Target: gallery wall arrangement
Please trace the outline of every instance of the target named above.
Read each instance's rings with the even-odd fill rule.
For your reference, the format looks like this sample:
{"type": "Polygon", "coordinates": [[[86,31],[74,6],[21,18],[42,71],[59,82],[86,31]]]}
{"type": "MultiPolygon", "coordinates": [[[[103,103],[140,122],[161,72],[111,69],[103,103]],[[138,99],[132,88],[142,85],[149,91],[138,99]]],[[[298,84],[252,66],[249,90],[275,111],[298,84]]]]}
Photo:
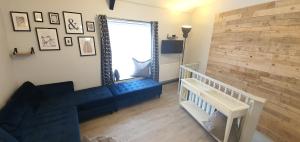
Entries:
{"type": "MultiPolygon", "coordinates": [[[[64,11],[62,12],[63,24],[64,28],[65,28],[66,35],[59,35],[58,36],[57,28],[43,27],[35,27],[35,31],[38,45],[40,51],[48,51],[61,50],[61,47],[59,39],[60,36],[64,36],[64,44],[67,48],[67,46],[73,46],[73,39],[69,36],[65,36],[69,34],[73,34],[84,35],[84,31],[82,14],[77,12],[72,12],[64,11]]],[[[30,24],[30,12],[11,11],[10,14],[13,28],[14,32],[32,32],[30,24]]],[[[93,36],[78,36],[78,45],[80,56],[95,56],[96,54],[95,40],[93,36]]],[[[59,12],[49,12],[47,13],[49,20],[49,24],[55,26],[61,26],[61,20],[59,12]]],[[[32,11],[34,22],[43,23],[44,19],[43,12],[37,11],[32,11]]],[[[95,25],[93,21],[86,21],[86,32],[95,32],[95,25]]],[[[33,46],[29,52],[32,53],[33,46]]],[[[18,55],[16,51],[14,55],[18,55]]],[[[14,51],[17,50],[15,47],[14,51]]],[[[27,55],[32,55],[31,53],[27,55]]]]}
{"type": "Polygon", "coordinates": [[[269,136],[273,139],[279,142],[294,142],[299,141],[300,137],[300,82],[300,36],[299,32],[300,26],[300,1],[277,1],[250,7],[231,11],[219,14],[215,19],[213,36],[210,51],[208,65],[206,74],[224,82],[264,98],[268,100],[265,106],[259,123],[258,130],[269,136]]]}

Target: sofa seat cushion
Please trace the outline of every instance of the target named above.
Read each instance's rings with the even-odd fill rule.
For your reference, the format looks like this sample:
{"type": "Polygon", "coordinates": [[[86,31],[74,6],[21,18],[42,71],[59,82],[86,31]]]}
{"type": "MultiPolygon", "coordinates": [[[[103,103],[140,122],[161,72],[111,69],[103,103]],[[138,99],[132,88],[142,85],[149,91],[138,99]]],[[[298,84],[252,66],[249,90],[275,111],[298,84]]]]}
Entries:
{"type": "Polygon", "coordinates": [[[147,91],[148,94],[150,92],[148,91],[155,93],[160,92],[161,94],[161,84],[158,82],[151,79],[140,79],[142,80],[137,80],[126,82],[125,82],[114,84],[110,86],[109,87],[113,94],[114,95],[116,96],[120,96],[126,94],[134,93],[139,92],[143,92],[147,91]]]}
{"type": "Polygon", "coordinates": [[[78,105],[79,108],[88,107],[88,108],[97,105],[97,102],[100,101],[105,100],[109,100],[113,99],[113,95],[112,94],[108,88],[104,86],[100,86],[102,87],[97,87],[81,90],[75,92],[75,94],[78,105]]]}
{"type": "Polygon", "coordinates": [[[156,97],[160,96],[162,91],[162,85],[156,81],[149,79],[141,79],[143,80],[138,80],[127,82],[117,83],[119,84],[114,84],[110,86],[109,87],[111,91],[115,97],[116,105],[118,109],[124,108],[132,105],[146,101],[156,97]]]}
{"type": "Polygon", "coordinates": [[[19,140],[23,142],[68,142],[79,142],[80,140],[79,123],[77,115],[77,111],[75,107],[65,107],[67,108],[62,108],[58,110],[48,111],[49,112],[35,113],[27,114],[26,117],[22,123],[21,127],[18,131],[14,132],[15,137],[19,140]]]}
{"type": "Polygon", "coordinates": [[[0,142],[18,142],[17,139],[16,139],[11,135],[7,132],[1,128],[0,129],[0,142]]]}
{"type": "Polygon", "coordinates": [[[77,100],[77,104],[78,114],[80,122],[82,122],[98,116],[103,115],[109,113],[111,113],[117,109],[115,105],[115,101],[114,97],[108,88],[104,86],[100,86],[102,87],[98,87],[86,89],[74,92],[77,100]]]}

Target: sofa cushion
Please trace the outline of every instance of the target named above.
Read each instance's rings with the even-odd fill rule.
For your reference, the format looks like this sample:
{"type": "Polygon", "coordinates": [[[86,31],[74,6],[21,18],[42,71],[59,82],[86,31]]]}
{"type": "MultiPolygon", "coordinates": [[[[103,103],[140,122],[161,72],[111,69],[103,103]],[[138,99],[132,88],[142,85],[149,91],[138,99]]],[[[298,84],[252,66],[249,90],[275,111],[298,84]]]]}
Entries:
{"type": "Polygon", "coordinates": [[[29,82],[25,82],[12,96],[4,107],[0,112],[0,126],[9,132],[13,131],[18,128],[18,127],[20,123],[23,119],[25,113],[33,109],[36,110],[40,104],[39,102],[41,101],[43,97],[42,96],[40,92],[33,84],[29,82]]]}
{"type": "Polygon", "coordinates": [[[14,137],[1,128],[0,129],[0,142],[18,142],[14,137]]]}
{"type": "Polygon", "coordinates": [[[158,82],[151,79],[140,79],[142,80],[137,80],[133,81],[125,82],[114,84],[110,86],[109,87],[113,94],[117,96],[126,94],[131,93],[138,92],[142,92],[148,89],[148,91],[156,91],[161,92],[161,84],[158,82]]]}

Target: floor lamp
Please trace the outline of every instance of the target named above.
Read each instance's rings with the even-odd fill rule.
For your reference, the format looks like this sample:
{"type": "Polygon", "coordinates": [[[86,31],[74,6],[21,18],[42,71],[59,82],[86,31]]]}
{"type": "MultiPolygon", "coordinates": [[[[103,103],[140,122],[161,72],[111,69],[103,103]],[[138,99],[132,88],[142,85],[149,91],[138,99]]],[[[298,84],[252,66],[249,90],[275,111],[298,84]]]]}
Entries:
{"type": "Polygon", "coordinates": [[[183,49],[182,54],[181,65],[183,65],[185,51],[186,45],[186,40],[188,37],[189,32],[191,31],[192,27],[188,25],[184,25],[183,27],[182,25],[182,29],[184,40],[183,49]]]}

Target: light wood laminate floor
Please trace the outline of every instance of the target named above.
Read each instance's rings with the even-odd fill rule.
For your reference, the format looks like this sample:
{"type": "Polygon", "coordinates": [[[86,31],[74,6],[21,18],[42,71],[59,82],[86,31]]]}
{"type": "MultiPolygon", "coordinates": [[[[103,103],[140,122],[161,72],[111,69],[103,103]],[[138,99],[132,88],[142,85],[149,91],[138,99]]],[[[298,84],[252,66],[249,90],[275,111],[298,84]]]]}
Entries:
{"type": "Polygon", "coordinates": [[[81,132],[81,136],[86,136],[90,138],[98,136],[110,136],[117,140],[117,142],[216,142],[213,138],[207,134],[205,130],[191,117],[179,106],[178,102],[177,87],[177,83],[174,83],[163,86],[163,93],[161,98],[157,98],[119,111],[110,115],[105,116],[94,119],[81,124],[80,127],[81,132]]]}

